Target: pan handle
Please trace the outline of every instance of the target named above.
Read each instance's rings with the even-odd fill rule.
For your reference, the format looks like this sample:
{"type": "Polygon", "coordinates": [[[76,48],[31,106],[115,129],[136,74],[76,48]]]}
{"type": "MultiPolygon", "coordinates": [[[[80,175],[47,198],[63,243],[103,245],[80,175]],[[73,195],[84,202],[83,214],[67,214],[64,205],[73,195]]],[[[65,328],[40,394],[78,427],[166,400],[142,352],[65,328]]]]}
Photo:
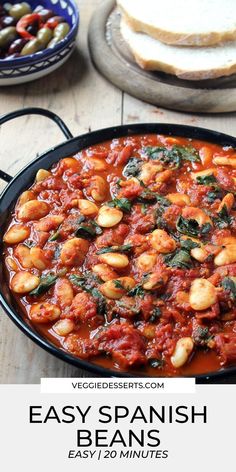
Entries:
{"type": "MultiPolygon", "coordinates": [[[[18,117],[30,114],[46,116],[48,118],[52,120],[57,124],[64,135],[68,140],[72,138],[73,138],[73,136],[69,129],[64,122],[58,115],[53,112],[52,111],[41,108],[35,107],[30,107],[28,108],[20,109],[6,114],[1,116],[0,117],[0,126],[6,122],[18,117]]],[[[8,183],[12,180],[12,177],[4,171],[0,170],[0,179],[1,179],[8,183]]]]}

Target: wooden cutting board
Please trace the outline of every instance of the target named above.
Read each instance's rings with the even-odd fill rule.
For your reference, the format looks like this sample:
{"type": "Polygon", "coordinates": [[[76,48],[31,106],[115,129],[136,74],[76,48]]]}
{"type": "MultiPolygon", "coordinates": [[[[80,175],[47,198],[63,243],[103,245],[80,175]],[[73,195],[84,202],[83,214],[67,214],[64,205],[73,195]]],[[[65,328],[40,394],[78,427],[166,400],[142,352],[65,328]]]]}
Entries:
{"type": "Polygon", "coordinates": [[[120,30],[120,15],[115,0],[104,0],[99,7],[96,8],[91,20],[89,30],[89,46],[92,59],[98,70],[111,82],[124,91],[140,99],[155,105],[175,110],[191,112],[218,113],[236,111],[236,75],[211,80],[193,81],[181,80],[174,76],[160,72],[151,72],[142,70],[136,63],[133,56],[121,35],[120,30]]]}

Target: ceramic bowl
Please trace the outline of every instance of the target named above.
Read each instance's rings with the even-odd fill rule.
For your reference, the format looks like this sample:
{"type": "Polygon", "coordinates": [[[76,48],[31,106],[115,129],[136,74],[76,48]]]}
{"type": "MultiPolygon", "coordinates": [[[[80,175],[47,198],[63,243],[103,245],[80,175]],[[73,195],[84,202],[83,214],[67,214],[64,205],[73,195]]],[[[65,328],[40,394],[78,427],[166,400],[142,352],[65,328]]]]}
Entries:
{"type": "MultiPolygon", "coordinates": [[[[33,54],[12,59],[11,60],[5,59],[0,59],[0,86],[15,85],[31,81],[42,77],[52,72],[61,66],[69,57],[74,49],[76,37],[78,31],[79,21],[79,12],[76,3],[72,0],[27,0],[33,10],[37,5],[41,5],[45,8],[53,10],[56,15],[64,17],[66,21],[70,24],[71,28],[67,36],[51,49],[46,49],[33,54]]],[[[19,3],[20,0],[16,0],[10,3],[19,3]]],[[[0,1],[1,4],[7,3],[4,1],[0,1]]]]}

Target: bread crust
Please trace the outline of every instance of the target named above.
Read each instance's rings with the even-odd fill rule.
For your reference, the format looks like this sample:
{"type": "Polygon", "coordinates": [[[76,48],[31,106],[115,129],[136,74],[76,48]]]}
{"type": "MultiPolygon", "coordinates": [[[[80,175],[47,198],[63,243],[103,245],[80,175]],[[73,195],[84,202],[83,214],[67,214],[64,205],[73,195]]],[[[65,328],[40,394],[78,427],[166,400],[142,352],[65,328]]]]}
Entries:
{"type": "MultiPolygon", "coordinates": [[[[230,63],[215,68],[211,67],[208,69],[199,67],[194,70],[188,70],[186,62],[186,68],[179,65],[171,64],[170,62],[166,62],[162,59],[154,58],[148,58],[144,55],[134,46],[133,42],[129,40],[126,33],[125,34],[126,28],[131,30],[133,35],[147,36],[143,33],[137,33],[130,29],[128,23],[122,18],[121,27],[121,33],[126,43],[134,56],[135,60],[140,67],[145,70],[154,71],[161,71],[170,74],[175,75],[181,79],[190,80],[199,80],[214,79],[225,76],[229,76],[236,73],[236,56],[233,62],[231,59],[230,63]]],[[[166,48],[171,48],[172,46],[167,45],[166,48]]],[[[154,41],[151,37],[149,41],[154,41]]],[[[190,48],[193,52],[194,48],[190,48]]],[[[217,51],[217,46],[215,46],[215,47],[217,51]]]]}
{"type": "Polygon", "coordinates": [[[184,33],[176,33],[171,31],[163,30],[157,26],[155,27],[146,23],[146,22],[133,17],[129,15],[127,11],[120,5],[119,5],[122,15],[127,23],[134,31],[139,32],[145,33],[154,38],[164,43],[169,45],[198,46],[212,46],[218,44],[222,42],[232,41],[236,39],[236,28],[229,31],[218,33],[219,32],[204,33],[196,35],[195,33],[191,33],[187,35],[184,33]]]}
{"type": "Polygon", "coordinates": [[[214,79],[225,76],[229,76],[236,73],[236,62],[229,67],[223,67],[218,69],[214,69],[193,71],[187,71],[165,63],[161,61],[147,60],[138,54],[136,51],[132,50],[130,44],[129,46],[134,56],[136,61],[141,68],[145,70],[154,71],[161,71],[169,74],[176,75],[178,78],[186,80],[201,80],[214,79]]]}

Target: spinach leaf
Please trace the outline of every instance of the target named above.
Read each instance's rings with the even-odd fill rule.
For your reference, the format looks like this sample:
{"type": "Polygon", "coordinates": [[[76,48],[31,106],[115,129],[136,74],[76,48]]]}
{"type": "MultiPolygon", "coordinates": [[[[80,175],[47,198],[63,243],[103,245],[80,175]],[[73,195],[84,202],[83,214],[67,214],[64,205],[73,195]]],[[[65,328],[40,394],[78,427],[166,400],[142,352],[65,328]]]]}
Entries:
{"type": "Polygon", "coordinates": [[[154,359],[149,359],[149,365],[154,368],[159,368],[159,369],[163,368],[165,363],[163,359],[153,358],[154,359]]]}
{"type": "Polygon", "coordinates": [[[200,246],[199,244],[195,242],[190,239],[185,239],[187,240],[181,240],[180,243],[182,249],[189,252],[190,252],[192,248],[193,249],[197,247],[201,247],[200,246]]]}
{"type": "Polygon", "coordinates": [[[182,249],[175,251],[175,253],[169,254],[163,257],[166,264],[170,267],[176,267],[182,269],[190,269],[192,265],[192,260],[189,252],[185,250],[182,249]]]}
{"type": "Polygon", "coordinates": [[[113,253],[118,252],[123,253],[131,251],[133,248],[134,247],[130,244],[126,244],[126,245],[117,246],[113,246],[101,248],[101,249],[97,251],[97,254],[113,253]]]}
{"type": "Polygon", "coordinates": [[[53,286],[58,278],[58,276],[53,274],[49,274],[49,275],[41,277],[40,282],[37,288],[36,288],[29,293],[32,296],[39,296],[42,294],[43,294],[49,290],[51,286],[53,286]]]}
{"type": "Polygon", "coordinates": [[[79,276],[75,274],[71,274],[69,277],[70,281],[75,285],[79,287],[85,291],[91,294],[96,300],[97,306],[97,310],[98,314],[105,314],[106,310],[106,300],[105,298],[95,285],[96,281],[100,283],[100,281],[95,275],[90,273],[89,271],[82,276],[79,276]]]}
{"type": "Polygon", "coordinates": [[[214,175],[212,174],[208,175],[197,176],[196,180],[197,184],[204,185],[211,185],[217,182],[217,181],[214,175]]]}
{"type": "Polygon", "coordinates": [[[89,220],[86,222],[81,222],[75,232],[75,236],[78,237],[85,239],[91,239],[97,235],[103,234],[102,233],[102,228],[93,220],[89,220]]]}
{"type": "Polygon", "coordinates": [[[200,226],[196,220],[192,219],[186,219],[181,216],[180,216],[177,221],[176,226],[177,230],[181,233],[187,235],[195,237],[201,235],[203,235],[209,232],[212,228],[211,224],[209,223],[203,224],[205,225],[200,226]]]}
{"type": "Polygon", "coordinates": [[[230,293],[230,297],[234,302],[236,299],[236,283],[233,279],[229,277],[225,277],[222,282],[221,284],[224,289],[230,293]]]}
{"type": "Polygon", "coordinates": [[[151,316],[148,321],[151,323],[155,323],[155,321],[156,321],[160,318],[161,314],[161,309],[159,307],[155,307],[152,312],[151,316]]]}
{"type": "Polygon", "coordinates": [[[206,197],[209,202],[211,203],[215,201],[217,199],[221,199],[222,197],[222,192],[220,188],[215,187],[215,189],[209,192],[208,193],[206,197]]]}
{"type": "Polygon", "coordinates": [[[108,201],[108,206],[113,207],[119,208],[121,210],[126,213],[129,213],[132,207],[132,203],[129,199],[125,198],[119,198],[121,199],[116,198],[109,202],[108,201]]]}
{"type": "Polygon", "coordinates": [[[124,289],[124,287],[121,281],[119,280],[113,280],[113,282],[116,288],[121,289],[125,290],[124,289]]]}
{"type": "Polygon", "coordinates": [[[128,292],[128,296],[134,297],[132,296],[138,296],[142,298],[145,294],[146,293],[142,286],[142,284],[138,284],[128,292]]]}
{"type": "Polygon", "coordinates": [[[233,218],[229,215],[226,205],[224,205],[220,212],[219,211],[218,216],[213,219],[217,227],[221,229],[228,227],[232,222],[233,218]]]}
{"type": "Polygon", "coordinates": [[[85,239],[91,239],[96,235],[96,231],[94,227],[88,225],[82,224],[80,224],[75,233],[75,236],[78,237],[85,239]]]}
{"type": "Polygon", "coordinates": [[[175,168],[180,168],[183,160],[184,161],[196,162],[200,161],[199,155],[196,149],[191,146],[185,146],[175,145],[170,149],[163,147],[151,147],[149,146],[144,148],[144,151],[150,159],[157,160],[165,164],[168,164],[175,168]]]}
{"type": "Polygon", "coordinates": [[[143,162],[143,160],[139,158],[135,157],[131,157],[126,165],[123,170],[123,175],[128,178],[129,177],[138,175],[141,169],[143,162]]]}
{"type": "Polygon", "coordinates": [[[137,202],[140,203],[147,205],[148,203],[151,204],[158,203],[162,208],[166,208],[171,205],[171,203],[168,199],[163,196],[148,189],[147,189],[143,191],[137,199],[137,202]]]}
{"type": "Polygon", "coordinates": [[[193,330],[192,336],[195,344],[198,345],[203,346],[207,344],[212,337],[212,335],[209,335],[209,331],[208,327],[206,327],[198,326],[197,328],[193,330]]]}

